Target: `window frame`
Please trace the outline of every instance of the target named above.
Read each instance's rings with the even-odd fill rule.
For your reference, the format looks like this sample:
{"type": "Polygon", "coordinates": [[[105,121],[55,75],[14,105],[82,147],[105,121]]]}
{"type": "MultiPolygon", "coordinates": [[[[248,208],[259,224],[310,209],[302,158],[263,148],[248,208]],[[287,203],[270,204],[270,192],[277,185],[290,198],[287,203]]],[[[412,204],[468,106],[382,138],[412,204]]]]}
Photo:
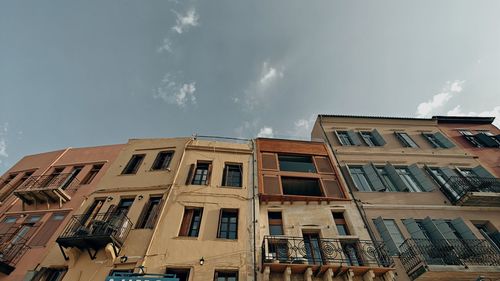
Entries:
{"type": "Polygon", "coordinates": [[[222,181],[221,187],[230,188],[242,188],[243,186],[243,165],[242,163],[238,163],[226,162],[224,166],[222,181]],[[232,185],[228,184],[228,173],[230,172],[230,168],[231,166],[236,167],[238,167],[239,171],[239,177],[240,177],[239,181],[239,185],[232,185]]]}
{"type": "Polygon", "coordinates": [[[221,208],[219,214],[219,218],[217,236],[218,239],[237,240],[238,238],[238,234],[239,226],[238,228],[239,220],[239,209],[231,208],[221,208]],[[227,227],[226,234],[224,238],[222,235],[222,229],[221,231],[222,225],[222,221],[224,217],[224,212],[226,212],[230,214],[232,214],[236,213],[236,221],[235,226],[236,224],[236,230],[234,231],[230,231],[231,226],[231,222],[230,221],[231,217],[228,217],[228,222],[226,223],[227,227]],[[234,232],[235,234],[235,238],[230,238],[230,233],[231,233],[234,232]]]}
{"type": "Polygon", "coordinates": [[[219,274],[234,274],[235,280],[236,281],[240,280],[239,279],[239,271],[237,270],[219,270],[215,269],[214,272],[214,281],[219,281],[219,278],[223,278],[223,280],[221,281],[228,281],[234,276],[226,276],[220,277],[219,274]]]}
{"type": "Polygon", "coordinates": [[[146,154],[133,154],[122,171],[121,174],[122,175],[132,175],[137,174],[138,171],[144,160],[146,156],[146,154]],[[133,162],[133,161],[136,157],[140,157],[133,170],[130,169],[133,162]]]}
{"type": "Polygon", "coordinates": [[[398,139],[404,146],[404,147],[411,148],[419,148],[418,144],[413,140],[407,132],[395,132],[396,135],[398,139]]]}
{"type": "Polygon", "coordinates": [[[212,162],[210,161],[204,161],[200,160],[194,165],[194,169],[192,173],[192,177],[190,181],[191,186],[192,185],[210,185],[210,181],[212,168],[212,162]],[[197,176],[197,172],[200,166],[201,165],[207,165],[206,173],[205,175],[201,175],[201,180],[200,178],[199,183],[195,182],[197,176]],[[202,180],[204,176],[205,180],[202,180]]]}
{"type": "Polygon", "coordinates": [[[268,215],[268,224],[269,234],[270,236],[274,236],[285,235],[284,231],[283,222],[283,212],[281,211],[269,210],[267,211],[268,215]],[[281,231],[281,234],[275,234],[271,233],[271,226],[279,226],[281,231]],[[270,214],[271,213],[278,213],[280,214],[280,218],[278,219],[271,219],[270,214]]]}
{"type": "Polygon", "coordinates": [[[355,166],[347,166],[347,169],[355,186],[358,191],[363,192],[372,192],[374,191],[373,187],[364,170],[362,166],[353,165],[355,166]],[[364,186],[362,187],[358,186],[357,182],[355,179],[354,175],[358,175],[362,173],[363,177],[368,185],[368,191],[364,186]],[[357,172],[353,172],[352,168],[353,169],[359,169],[360,173],[357,172]]]}
{"type": "Polygon", "coordinates": [[[348,236],[353,235],[350,230],[352,230],[351,229],[348,224],[345,215],[345,211],[337,211],[333,210],[332,212],[332,216],[338,233],[340,236],[348,236]],[[339,226],[344,226],[343,229],[345,232],[345,234],[341,233],[339,229],[339,226]],[[336,215],[341,215],[341,219],[340,217],[336,217],[336,215]]]}
{"type": "Polygon", "coordinates": [[[80,185],[85,185],[90,184],[99,173],[103,167],[105,165],[103,164],[94,164],[89,171],[85,176],[80,183],[80,185]]]}
{"type": "Polygon", "coordinates": [[[359,131],[359,134],[366,145],[370,147],[374,147],[378,146],[374,140],[374,137],[372,132],[370,131],[359,131]]]}
{"type": "Polygon", "coordinates": [[[157,195],[155,196],[150,196],[147,203],[145,204],[137,222],[135,229],[152,229],[156,223],[156,222],[159,212],[162,212],[158,209],[161,208],[162,202],[162,197],[161,195],[157,195]],[[153,209],[155,205],[157,206],[155,211],[153,214],[153,209]],[[151,221],[149,221],[153,218],[155,218],[151,221]]]}
{"type": "Polygon", "coordinates": [[[201,230],[201,226],[203,218],[203,214],[204,208],[202,207],[185,207],[178,236],[181,237],[199,237],[201,230]],[[197,223],[198,223],[196,230],[196,233],[193,234],[194,231],[193,226],[195,222],[196,218],[196,212],[199,212],[199,218],[197,223]]]}
{"type": "Polygon", "coordinates": [[[349,131],[343,130],[335,130],[335,133],[339,142],[342,146],[355,146],[355,145],[352,139],[349,137],[348,132],[349,131]],[[342,138],[341,136],[342,134],[342,138]],[[347,144],[346,142],[347,140],[347,144]]]}
{"type": "Polygon", "coordinates": [[[408,188],[409,192],[425,192],[419,181],[417,180],[411,172],[408,167],[404,166],[397,166],[393,168],[395,168],[398,175],[408,188]],[[403,173],[400,172],[405,172],[403,173]]]}
{"type": "Polygon", "coordinates": [[[163,171],[168,170],[173,158],[175,151],[171,150],[164,150],[158,152],[152,165],[151,166],[150,171],[163,171]],[[163,161],[159,167],[157,167],[160,163],[161,157],[162,155],[166,155],[163,161]]]}

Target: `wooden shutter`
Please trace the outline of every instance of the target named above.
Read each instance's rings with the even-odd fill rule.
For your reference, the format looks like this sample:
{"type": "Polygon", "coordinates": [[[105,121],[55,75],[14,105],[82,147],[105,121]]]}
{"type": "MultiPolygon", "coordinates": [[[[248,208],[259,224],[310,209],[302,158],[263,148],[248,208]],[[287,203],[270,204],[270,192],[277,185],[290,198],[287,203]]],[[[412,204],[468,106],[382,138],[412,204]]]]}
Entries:
{"type": "Polygon", "coordinates": [[[394,166],[389,163],[384,167],[384,168],[388,175],[391,180],[398,190],[404,192],[409,190],[408,186],[406,185],[400,177],[396,170],[394,166]]]}
{"type": "Polygon", "coordinates": [[[196,169],[196,164],[191,164],[190,166],[186,180],[186,185],[190,185],[192,183],[192,179],[194,175],[195,167],[196,169]]]}
{"type": "Polygon", "coordinates": [[[316,166],[318,173],[332,174],[336,173],[334,171],[330,160],[329,157],[321,156],[314,156],[314,161],[315,159],[316,166]]]}
{"type": "Polygon", "coordinates": [[[474,137],[480,141],[481,143],[482,144],[487,147],[499,147],[499,145],[493,138],[489,136],[484,133],[479,133],[474,136],[474,137]]]}
{"type": "Polygon", "coordinates": [[[16,224],[15,222],[10,223],[6,223],[5,220],[8,217],[15,217],[17,220],[19,217],[19,215],[9,215],[2,218],[2,222],[0,224],[0,238],[3,234],[7,233],[10,228],[16,224]]]}
{"type": "Polygon", "coordinates": [[[53,213],[49,219],[43,226],[37,234],[32,240],[30,243],[30,246],[46,246],[47,243],[54,234],[66,217],[68,213],[64,212],[65,213],[53,213]],[[59,216],[63,216],[63,218],[61,219],[54,219],[59,216]]]}
{"type": "Polygon", "coordinates": [[[278,164],[277,157],[275,153],[263,153],[261,154],[262,160],[262,169],[267,170],[278,170],[278,164]]]}
{"type": "Polygon", "coordinates": [[[192,209],[185,209],[183,218],[181,224],[180,233],[179,231],[179,236],[188,236],[189,232],[189,229],[193,218],[194,210],[192,209]]]}
{"type": "Polygon", "coordinates": [[[446,148],[451,148],[456,146],[447,138],[441,133],[440,132],[436,132],[435,134],[434,132],[434,137],[435,137],[439,144],[446,148]]]}
{"type": "Polygon", "coordinates": [[[434,222],[435,226],[436,225],[444,239],[458,239],[454,232],[446,222],[445,220],[441,219],[438,219],[434,220],[434,222]]]}
{"type": "Polygon", "coordinates": [[[379,134],[378,130],[374,129],[371,133],[376,143],[376,145],[380,146],[384,146],[386,143],[384,139],[380,133],[379,134]]]}
{"type": "Polygon", "coordinates": [[[393,240],[387,227],[384,222],[383,218],[380,216],[373,220],[376,227],[379,233],[385,244],[388,248],[391,255],[397,255],[399,252],[398,246],[396,244],[393,240]]]}
{"type": "Polygon", "coordinates": [[[322,179],[322,184],[327,197],[342,198],[344,198],[344,196],[340,188],[338,181],[337,181],[333,179],[322,179]]]}
{"type": "Polygon", "coordinates": [[[460,235],[463,239],[477,239],[477,238],[474,234],[469,228],[466,224],[464,220],[461,218],[457,218],[455,219],[450,221],[451,224],[460,235]]]}
{"type": "Polygon", "coordinates": [[[147,219],[146,217],[148,214],[148,208],[149,210],[150,206],[152,203],[151,199],[150,198],[147,203],[144,206],[142,210],[136,225],[136,229],[145,228],[145,220],[147,219]]]}
{"type": "Polygon", "coordinates": [[[353,144],[357,146],[361,146],[362,144],[362,143],[358,135],[359,134],[356,134],[353,130],[349,130],[348,132],[347,130],[347,134],[350,139],[353,143],[353,144]]]}
{"type": "Polygon", "coordinates": [[[363,165],[362,168],[365,174],[373,189],[377,191],[384,191],[386,188],[380,178],[376,169],[371,162],[370,164],[363,165]]]}
{"type": "Polygon", "coordinates": [[[416,164],[412,164],[408,168],[410,172],[418,182],[420,186],[424,189],[424,191],[430,192],[431,191],[435,188],[434,184],[424,173],[416,164]]]}
{"type": "Polygon", "coordinates": [[[409,233],[413,239],[427,239],[425,235],[416,222],[413,218],[409,218],[407,219],[403,219],[402,221],[409,233]]]}
{"type": "Polygon", "coordinates": [[[154,228],[154,226],[160,213],[161,208],[163,201],[163,199],[161,199],[151,210],[150,214],[145,224],[144,228],[148,228],[150,229],[154,228]]]}
{"type": "Polygon", "coordinates": [[[210,185],[210,181],[212,172],[212,165],[213,167],[212,163],[208,163],[207,179],[206,180],[205,185],[210,185]]]}
{"type": "Polygon", "coordinates": [[[280,186],[279,176],[273,175],[263,175],[263,186],[264,194],[282,194],[280,186]]]}
{"type": "Polygon", "coordinates": [[[473,168],[472,167],[472,171],[479,177],[486,178],[494,178],[494,176],[490,173],[483,167],[479,165],[473,168]]]}

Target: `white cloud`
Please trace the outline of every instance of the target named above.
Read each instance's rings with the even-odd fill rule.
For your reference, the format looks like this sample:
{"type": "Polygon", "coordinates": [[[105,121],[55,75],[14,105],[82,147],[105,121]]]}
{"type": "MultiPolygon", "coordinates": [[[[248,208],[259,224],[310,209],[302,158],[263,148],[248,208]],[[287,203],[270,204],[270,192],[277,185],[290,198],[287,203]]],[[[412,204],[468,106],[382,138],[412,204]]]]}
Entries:
{"type": "Polygon", "coordinates": [[[273,129],[270,127],[264,127],[262,128],[261,128],[257,135],[257,137],[273,138],[272,137],[274,136],[273,129]]]}
{"type": "Polygon", "coordinates": [[[162,99],[168,103],[177,105],[180,107],[184,107],[188,104],[196,104],[196,98],[195,94],[196,90],[196,82],[183,83],[179,83],[175,81],[175,77],[171,74],[167,73],[162,80],[161,84],[155,91],[153,97],[156,98],[162,99]]]}
{"type": "Polygon", "coordinates": [[[462,106],[458,105],[449,111],[447,113],[448,116],[474,116],[491,117],[495,117],[495,121],[493,123],[496,127],[500,128],[500,106],[495,106],[492,110],[479,112],[480,113],[474,112],[466,112],[468,113],[463,112],[461,107],[462,106]]]}
{"type": "Polygon", "coordinates": [[[284,75],[283,71],[271,66],[270,66],[269,62],[265,61],[262,65],[262,68],[260,77],[259,81],[260,85],[265,86],[266,86],[274,81],[278,78],[282,78],[284,75]]]}
{"type": "Polygon", "coordinates": [[[8,158],[7,145],[6,134],[7,136],[9,124],[6,122],[1,126],[0,127],[0,165],[3,161],[2,157],[3,158],[8,158]]]}
{"type": "Polygon", "coordinates": [[[442,107],[452,98],[454,94],[462,92],[465,81],[456,80],[454,81],[447,81],[441,92],[433,96],[432,99],[426,102],[423,102],[418,105],[416,113],[418,117],[427,117],[431,115],[435,110],[442,107]]]}
{"type": "Polygon", "coordinates": [[[174,10],[171,10],[177,15],[176,24],[172,29],[179,34],[181,34],[186,30],[191,27],[194,27],[199,25],[198,18],[199,20],[199,16],[194,8],[188,10],[185,15],[183,15],[174,10]]]}
{"type": "Polygon", "coordinates": [[[165,37],[162,44],[157,50],[158,53],[161,53],[165,51],[171,53],[172,53],[172,41],[167,37],[165,37]]]}
{"type": "Polygon", "coordinates": [[[298,120],[294,122],[294,126],[292,130],[287,133],[292,137],[302,139],[309,139],[310,137],[311,131],[313,126],[316,119],[316,115],[312,114],[309,118],[298,119],[298,120]]]}

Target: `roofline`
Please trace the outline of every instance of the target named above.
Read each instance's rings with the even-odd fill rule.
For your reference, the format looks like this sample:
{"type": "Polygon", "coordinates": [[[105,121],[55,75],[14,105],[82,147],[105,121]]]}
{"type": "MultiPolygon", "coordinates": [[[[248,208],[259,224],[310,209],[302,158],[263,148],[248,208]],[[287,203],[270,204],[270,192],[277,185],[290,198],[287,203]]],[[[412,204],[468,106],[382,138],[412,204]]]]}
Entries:
{"type": "Polygon", "coordinates": [[[262,137],[259,137],[255,138],[256,141],[261,140],[281,141],[296,142],[310,143],[314,143],[325,144],[325,142],[321,140],[302,140],[292,139],[274,138],[262,137]]]}
{"type": "Polygon", "coordinates": [[[433,119],[435,119],[440,123],[462,123],[481,124],[492,124],[495,119],[495,117],[490,117],[470,116],[433,116],[433,119]]]}
{"type": "Polygon", "coordinates": [[[331,117],[350,118],[370,119],[385,119],[404,120],[413,120],[426,121],[430,121],[434,120],[434,116],[433,118],[426,118],[408,117],[404,117],[384,116],[372,116],[352,115],[339,115],[333,114],[335,115],[327,114],[318,114],[318,118],[321,117],[331,117]]]}

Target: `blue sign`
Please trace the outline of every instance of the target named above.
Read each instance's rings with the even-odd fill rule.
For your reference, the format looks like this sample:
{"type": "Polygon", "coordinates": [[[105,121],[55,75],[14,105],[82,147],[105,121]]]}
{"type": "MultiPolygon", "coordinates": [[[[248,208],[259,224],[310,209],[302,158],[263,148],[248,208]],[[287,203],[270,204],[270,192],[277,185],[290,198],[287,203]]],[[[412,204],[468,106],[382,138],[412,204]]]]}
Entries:
{"type": "Polygon", "coordinates": [[[147,274],[127,273],[116,273],[111,276],[106,277],[105,281],[179,281],[180,279],[174,274],[147,274]]]}

